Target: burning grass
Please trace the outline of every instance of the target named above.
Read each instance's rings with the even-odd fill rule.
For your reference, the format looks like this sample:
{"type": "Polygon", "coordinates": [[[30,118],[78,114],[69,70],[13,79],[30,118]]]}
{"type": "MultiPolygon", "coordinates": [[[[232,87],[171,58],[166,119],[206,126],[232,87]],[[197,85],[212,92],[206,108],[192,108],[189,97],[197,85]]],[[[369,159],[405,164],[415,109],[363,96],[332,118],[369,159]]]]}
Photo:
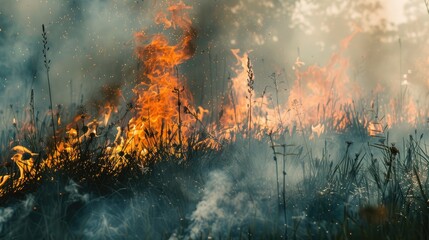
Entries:
{"type": "MultiPolygon", "coordinates": [[[[192,57],[194,51],[193,40],[195,32],[187,12],[190,8],[181,2],[156,16],[156,23],[181,32],[181,36],[175,45],[163,34],[149,35],[143,32],[136,33],[136,56],[144,65],[139,82],[133,90],[135,98],[123,107],[117,106],[122,92],[118,86],[106,87],[106,104],[99,104],[95,117],[91,117],[85,106],[53,107],[53,102],[45,114],[35,113],[33,89],[28,111],[21,113],[12,106],[2,116],[4,122],[12,122],[2,131],[1,140],[3,161],[0,182],[0,199],[4,207],[0,208],[0,235],[6,238],[128,238],[179,239],[228,238],[241,239],[264,238],[284,238],[353,239],[389,237],[395,239],[411,238],[418,239],[427,236],[429,159],[426,142],[425,112],[416,113],[412,100],[401,93],[401,106],[391,105],[395,110],[383,112],[387,103],[376,100],[364,101],[358,86],[351,84],[347,76],[348,60],[343,54],[356,32],[342,42],[340,51],[334,54],[325,67],[313,66],[303,69],[304,63],[298,59],[294,67],[296,79],[285,102],[279,101],[277,75],[273,74],[275,102],[266,90],[259,98],[254,86],[257,80],[249,54],[233,50],[237,63],[219,118],[210,123],[205,116],[208,110],[194,104],[192,93],[186,86],[185,76],[179,74],[179,65],[192,57]],[[400,143],[389,136],[398,124],[408,124],[423,131],[414,133],[400,143]]],[[[44,61],[49,79],[48,38],[43,26],[44,61]]]]}

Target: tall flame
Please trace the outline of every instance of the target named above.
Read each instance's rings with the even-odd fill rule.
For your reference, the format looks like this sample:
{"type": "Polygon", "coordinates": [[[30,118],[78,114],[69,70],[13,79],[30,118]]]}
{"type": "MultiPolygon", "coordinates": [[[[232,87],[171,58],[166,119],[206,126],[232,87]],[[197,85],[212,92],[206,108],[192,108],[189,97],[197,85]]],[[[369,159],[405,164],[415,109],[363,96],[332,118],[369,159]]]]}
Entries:
{"type": "Polygon", "coordinates": [[[255,136],[261,134],[261,130],[274,129],[278,126],[278,121],[272,121],[267,118],[276,116],[275,109],[269,107],[267,97],[265,96],[258,96],[253,89],[253,81],[254,75],[250,58],[249,57],[249,52],[242,53],[241,55],[239,49],[232,49],[231,51],[237,61],[235,66],[233,69],[237,75],[230,80],[228,92],[226,94],[227,103],[222,108],[220,116],[220,126],[216,127],[221,130],[222,138],[233,140],[232,134],[239,131],[245,134],[249,135],[249,133],[255,136]]]}
{"type": "Polygon", "coordinates": [[[295,124],[299,127],[310,126],[318,124],[322,124],[331,130],[337,130],[344,129],[347,125],[349,120],[346,114],[352,103],[353,98],[358,96],[352,94],[356,93],[357,86],[351,84],[347,73],[349,62],[347,58],[343,57],[344,52],[357,31],[342,41],[341,47],[339,52],[334,54],[330,59],[327,65],[322,67],[314,65],[308,67],[305,71],[301,71],[298,66],[295,71],[296,79],[289,95],[288,102],[288,107],[292,110],[288,118],[291,123],[295,124]]]}
{"type": "Polygon", "coordinates": [[[251,117],[253,121],[253,129],[276,131],[281,132],[286,129],[296,129],[307,132],[310,138],[320,136],[323,132],[334,131],[342,131],[355,124],[367,129],[369,137],[381,135],[386,128],[401,123],[407,123],[413,126],[419,123],[424,123],[428,117],[428,112],[427,108],[419,106],[418,101],[413,97],[406,85],[397,98],[390,96],[390,101],[386,103],[378,102],[378,95],[385,93],[382,86],[378,85],[374,92],[375,96],[368,96],[377,100],[377,106],[373,106],[375,100],[371,100],[371,106],[366,106],[364,100],[361,109],[357,110],[354,100],[363,100],[362,91],[363,87],[351,81],[348,76],[349,64],[349,59],[344,55],[351,41],[360,30],[358,29],[342,41],[338,52],[334,53],[326,65],[322,66],[315,65],[304,68],[304,63],[298,58],[293,67],[295,71],[295,78],[286,102],[280,103],[273,103],[269,95],[264,92],[261,96],[249,99],[249,89],[247,83],[249,68],[249,53],[239,54],[239,50],[233,49],[232,52],[237,60],[237,64],[234,68],[236,75],[230,82],[230,88],[227,94],[228,103],[222,110],[220,120],[220,128],[225,132],[224,137],[228,138],[232,136],[231,132],[242,131],[251,117]],[[247,110],[253,102],[253,111],[247,110]]]}
{"type": "Polygon", "coordinates": [[[222,110],[220,118],[220,122],[221,126],[227,133],[232,131],[236,131],[240,130],[243,126],[244,122],[247,118],[247,107],[248,101],[246,101],[247,93],[247,71],[246,73],[248,58],[248,53],[244,53],[241,57],[238,49],[232,49],[231,51],[237,60],[235,70],[237,76],[231,80],[229,89],[227,95],[228,102],[222,110]]]}
{"type": "Polygon", "coordinates": [[[237,60],[237,64],[235,68],[236,76],[231,80],[230,87],[228,94],[229,103],[223,108],[221,119],[221,128],[228,133],[225,137],[229,137],[231,131],[242,130],[249,118],[253,119],[253,128],[261,130],[272,130],[276,131],[287,128],[308,128],[312,127],[312,131],[319,135],[326,130],[342,130],[349,124],[350,118],[347,114],[353,99],[359,91],[357,86],[350,83],[347,73],[349,62],[343,55],[353,37],[358,31],[358,30],[342,41],[340,51],[334,54],[326,66],[310,66],[305,70],[300,70],[304,64],[298,57],[294,67],[296,79],[290,91],[287,102],[275,104],[270,101],[270,96],[264,93],[260,96],[249,99],[249,88],[247,83],[249,68],[249,53],[245,53],[240,56],[239,51],[235,49],[231,50],[237,60]],[[252,103],[253,112],[248,110],[252,103]]]}
{"type": "Polygon", "coordinates": [[[163,24],[165,29],[172,28],[170,27],[182,29],[182,36],[177,44],[171,45],[165,35],[159,34],[149,36],[143,32],[136,33],[135,38],[137,45],[136,53],[138,58],[144,65],[144,69],[142,75],[142,81],[133,90],[137,97],[136,102],[136,107],[137,111],[134,117],[129,121],[129,129],[127,136],[131,141],[130,148],[144,149],[154,147],[155,143],[151,139],[154,137],[163,141],[174,142],[181,145],[186,139],[188,129],[187,126],[193,121],[192,116],[183,113],[184,106],[189,106],[192,102],[192,98],[190,93],[183,83],[183,77],[179,74],[177,66],[190,58],[194,52],[194,47],[192,41],[195,34],[191,21],[186,10],[192,8],[181,2],[175,5],[171,5],[168,9],[169,16],[162,12],[157,15],[156,20],[156,24],[163,24]]]}
{"type": "MultiPolygon", "coordinates": [[[[206,131],[203,135],[196,132],[194,127],[196,123],[204,127],[203,116],[209,112],[201,107],[194,109],[191,92],[186,88],[183,75],[179,74],[178,66],[193,56],[194,52],[193,39],[196,35],[188,11],[191,7],[181,2],[169,6],[166,13],[160,12],[154,20],[166,29],[175,29],[182,33],[176,44],[171,44],[167,36],[160,34],[149,35],[142,31],[135,34],[136,56],[145,66],[141,74],[141,82],[132,90],[135,94],[135,105],[129,103],[127,110],[135,110],[126,127],[118,125],[115,139],[109,139],[102,151],[106,160],[101,171],[121,170],[132,157],[145,162],[148,156],[165,156],[159,151],[185,159],[184,150],[193,150],[191,143],[197,147],[201,142],[215,149],[223,144],[224,140],[235,141],[238,132],[246,137],[260,138],[263,134],[293,132],[297,129],[312,139],[330,131],[342,131],[356,123],[366,128],[369,136],[380,137],[386,128],[398,123],[406,122],[413,125],[427,121],[429,112],[427,107],[423,107],[412,95],[407,87],[410,83],[407,78],[403,83],[399,97],[384,102],[378,99],[378,95],[383,93],[383,87],[378,85],[373,94],[369,107],[364,104],[363,111],[359,113],[355,108],[353,99],[363,99],[359,85],[351,82],[348,76],[349,60],[344,55],[352,39],[360,30],[355,31],[341,42],[339,51],[334,54],[325,66],[314,65],[304,68],[304,64],[298,56],[293,68],[295,78],[286,101],[280,102],[277,96],[275,103],[271,95],[264,90],[261,96],[254,92],[254,72],[248,52],[242,53],[237,49],[231,50],[237,62],[233,69],[236,76],[230,80],[225,103],[216,122],[208,125],[213,132],[206,131]]],[[[98,118],[91,120],[84,109],[66,127],[67,132],[59,126],[58,135],[65,135],[63,139],[54,139],[55,147],[44,159],[40,166],[56,170],[60,168],[66,160],[74,161],[82,157],[82,143],[87,151],[93,141],[100,137],[104,129],[101,125],[110,129],[109,123],[112,113],[116,113],[120,97],[122,97],[121,86],[117,84],[111,84],[102,88],[104,99],[94,103],[100,109],[98,118]]],[[[12,150],[16,152],[12,159],[20,169],[19,183],[14,183],[16,188],[23,184],[26,179],[35,178],[34,157],[39,155],[22,146],[15,146],[12,150]]],[[[17,132],[35,133],[34,119],[30,119],[30,125],[18,123],[14,116],[11,123],[17,132]]],[[[13,175],[0,176],[0,187],[4,186],[13,175]]],[[[273,77],[276,93],[279,89],[275,73],[273,77]]],[[[61,115],[58,107],[57,124],[61,126],[61,115]]]]}

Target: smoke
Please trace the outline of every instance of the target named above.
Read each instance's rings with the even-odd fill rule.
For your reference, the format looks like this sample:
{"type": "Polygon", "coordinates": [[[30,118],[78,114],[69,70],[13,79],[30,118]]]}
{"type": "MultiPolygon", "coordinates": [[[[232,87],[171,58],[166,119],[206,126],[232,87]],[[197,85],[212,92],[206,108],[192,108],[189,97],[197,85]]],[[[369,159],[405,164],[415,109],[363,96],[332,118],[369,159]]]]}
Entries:
{"type": "Polygon", "coordinates": [[[14,212],[12,208],[11,207],[7,207],[5,208],[1,208],[0,211],[0,232],[4,231],[3,230],[3,224],[9,221],[12,217],[14,212]]]}
{"type": "MultiPolygon", "coordinates": [[[[228,49],[237,48],[244,51],[253,50],[250,56],[254,65],[256,90],[260,93],[267,86],[272,86],[269,76],[274,72],[280,75],[281,88],[280,97],[285,100],[295,79],[292,67],[298,56],[307,65],[324,66],[329,60],[330,56],[340,48],[340,42],[358,28],[363,29],[353,40],[345,54],[351,63],[347,73],[353,82],[363,87],[365,94],[382,85],[386,96],[399,96],[401,79],[410,69],[414,73],[407,77],[416,85],[421,87],[427,85],[427,77],[417,77],[418,74],[426,75],[422,69],[416,70],[416,62],[424,60],[427,50],[419,51],[426,43],[427,29],[424,25],[425,20],[417,21],[427,17],[423,3],[415,1],[406,5],[399,0],[394,4],[387,1],[317,1],[307,0],[279,2],[271,1],[233,0],[235,1],[203,1],[194,6],[196,14],[195,20],[196,28],[199,33],[197,54],[187,65],[193,89],[197,89],[203,94],[197,99],[205,103],[210,102],[218,105],[227,86],[226,82],[229,75],[235,76],[230,66],[234,66],[234,58],[228,49]],[[202,70],[195,73],[194,69],[201,66],[202,70]],[[401,51],[398,42],[399,37],[402,43],[401,51]]],[[[426,93],[413,91],[410,95],[421,95],[426,93]]],[[[273,91],[268,87],[268,92],[273,91]]]]}
{"type": "Polygon", "coordinates": [[[83,103],[96,99],[101,98],[100,89],[113,86],[116,90],[135,81],[136,64],[133,57],[133,48],[132,39],[133,33],[149,24],[145,21],[152,16],[148,12],[148,4],[144,1],[78,1],[72,0],[59,2],[55,1],[36,2],[29,0],[22,1],[7,1],[2,4],[2,10],[0,14],[0,48],[2,69],[1,73],[2,97],[2,102],[6,104],[13,103],[28,104],[30,89],[35,88],[36,108],[46,109],[48,88],[45,70],[43,64],[41,37],[41,27],[44,23],[48,33],[48,57],[51,61],[50,73],[54,104],[83,103]]]}
{"type": "Polygon", "coordinates": [[[249,193],[238,191],[233,191],[233,183],[231,177],[222,172],[215,171],[209,174],[209,179],[204,188],[204,194],[202,200],[197,204],[196,209],[190,216],[191,223],[188,229],[190,235],[185,238],[195,239],[203,232],[209,229],[214,236],[219,236],[219,234],[224,234],[224,229],[233,229],[243,224],[243,220],[248,220],[252,214],[255,219],[260,216],[259,208],[253,204],[249,193]]]}
{"type": "Polygon", "coordinates": [[[65,186],[65,190],[69,195],[69,201],[73,202],[77,202],[80,201],[86,203],[88,203],[89,199],[89,194],[86,193],[84,194],[79,193],[79,185],[71,179],[69,180],[69,184],[65,186]]]}
{"type": "Polygon", "coordinates": [[[29,194],[22,200],[14,204],[9,205],[8,207],[0,207],[0,237],[5,235],[10,234],[9,236],[13,235],[17,229],[13,227],[13,222],[18,222],[18,223],[28,217],[31,212],[32,212],[35,205],[35,199],[34,195],[29,194]]]}
{"type": "Polygon", "coordinates": [[[127,216],[132,216],[136,213],[131,212],[131,210],[127,204],[125,207],[125,211],[123,208],[122,210],[116,205],[108,200],[99,199],[93,203],[95,208],[91,212],[85,224],[83,224],[82,228],[77,230],[77,232],[81,232],[85,238],[90,239],[99,239],[108,236],[108,238],[115,239],[121,236],[125,236],[126,234],[128,223],[127,216]],[[112,207],[118,207],[118,209],[112,207]],[[123,214],[122,216],[121,211],[123,214]]]}
{"type": "MultiPolygon", "coordinates": [[[[257,92],[272,83],[268,76],[275,72],[280,74],[281,93],[285,99],[294,80],[293,65],[298,56],[308,65],[323,65],[338,48],[340,41],[351,33],[355,24],[364,30],[352,42],[346,54],[351,59],[349,73],[351,80],[365,86],[369,92],[380,83],[389,96],[396,94],[403,74],[407,74],[409,90],[419,100],[429,83],[427,73],[427,49],[418,47],[427,42],[427,21],[421,21],[422,15],[415,1],[408,10],[414,19],[400,20],[393,25],[386,19],[372,20],[371,15],[382,12],[379,5],[367,5],[365,1],[309,1],[206,0],[193,3],[192,17],[197,34],[195,57],[180,66],[198,103],[210,105],[212,114],[216,105],[222,105],[222,95],[228,87],[228,78],[234,74],[231,69],[235,60],[229,49],[253,50],[250,56],[255,69],[257,92]],[[414,63],[424,57],[425,61],[414,63]],[[402,45],[397,42],[400,36],[402,45]]],[[[145,235],[148,239],[175,238],[198,238],[202,235],[225,238],[238,236],[247,230],[243,226],[263,224],[270,225],[278,220],[276,174],[282,177],[281,160],[277,172],[273,155],[266,143],[252,143],[251,147],[244,141],[232,146],[209,164],[200,159],[185,166],[181,164],[164,166],[160,162],[139,193],[124,195],[94,196],[71,180],[62,190],[67,194],[62,200],[52,202],[30,195],[17,204],[0,208],[0,233],[12,236],[27,226],[34,226],[33,219],[49,221],[48,227],[60,233],[71,231],[70,235],[91,239],[111,237],[138,239],[145,235]],[[66,219],[69,228],[55,220],[66,219]]],[[[35,89],[36,108],[47,109],[48,103],[46,73],[43,64],[41,37],[41,25],[45,24],[48,34],[49,58],[52,62],[50,72],[54,104],[91,103],[96,108],[107,102],[117,105],[131,98],[126,91],[139,82],[142,65],[136,60],[132,34],[143,29],[150,33],[162,31],[161,27],[153,25],[154,14],[168,3],[160,1],[80,0],[57,1],[2,1],[0,13],[0,99],[4,106],[29,104],[30,89],[35,89]]],[[[319,178],[310,179],[315,186],[322,186],[326,177],[321,166],[312,168],[308,164],[318,164],[324,143],[311,143],[310,148],[300,140],[296,146],[306,145],[306,149],[293,147],[290,152],[299,156],[287,157],[286,188],[289,206],[287,215],[306,219],[308,205],[317,213],[318,202],[312,198],[319,189],[309,183],[304,190],[298,185],[303,182],[306,169],[314,170],[319,178]],[[316,161],[305,164],[308,159],[316,161]]],[[[340,159],[345,146],[337,143],[357,136],[324,138],[331,159],[340,159]]],[[[354,143],[352,150],[358,152],[362,145],[354,143]]],[[[341,209],[342,200],[336,200],[334,207],[341,209]]],[[[354,205],[356,199],[351,197],[345,200],[354,205]]],[[[401,133],[391,138],[399,139],[405,134],[401,133]]],[[[43,232],[43,228],[38,225],[35,231],[43,232]]],[[[168,36],[174,39],[174,31],[168,36]]],[[[290,142],[289,136],[282,136],[290,142]]]]}
{"type": "MultiPolygon", "coordinates": [[[[221,105],[221,96],[227,87],[228,76],[232,74],[233,57],[229,50],[236,47],[244,51],[253,50],[251,57],[254,64],[256,79],[255,83],[258,91],[271,84],[268,77],[274,72],[281,73],[283,90],[289,88],[295,79],[291,68],[297,56],[308,65],[326,63],[343,38],[353,32],[353,26],[361,27],[365,31],[355,39],[350,47],[349,54],[352,62],[350,71],[356,81],[373,88],[379,83],[389,92],[396,93],[400,82],[397,78],[413,69],[410,81],[419,86],[427,86],[427,77],[414,67],[414,60],[423,56],[421,51],[416,51],[412,48],[426,39],[424,21],[419,21],[424,13],[423,3],[412,2],[404,6],[398,4],[392,5],[383,1],[372,3],[365,1],[315,1],[307,0],[280,2],[276,1],[230,0],[212,1],[184,2],[192,6],[193,25],[198,32],[196,56],[181,67],[198,104],[209,105],[221,105]],[[403,59],[402,74],[398,68],[399,62],[398,37],[403,41],[403,59]],[[406,8],[399,14],[391,14],[401,8],[406,8]],[[399,72],[388,71],[393,68],[399,72]]],[[[161,29],[153,24],[154,14],[168,6],[168,1],[101,1],[68,0],[60,2],[52,1],[36,2],[29,0],[18,1],[5,1],[0,12],[0,58],[1,62],[0,83],[1,101],[7,106],[12,103],[21,106],[28,104],[30,89],[35,88],[36,108],[45,109],[47,105],[47,83],[41,50],[41,25],[45,24],[48,32],[49,58],[52,62],[50,73],[54,104],[84,103],[90,102],[95,109],[105,102],[102,89],[123,90],[124,97],[113,93],[107,101],[120,105],[132,97],[127,90],[139,81],[141,64],[136,61],[134,54],[133,33],[143,30],[156,32],[161,29]]],[[[287,98],[287,91],[283,91],[281,98],[287,98]]]]}
{"type": "MultiPolygon", "coordinates": [[[[109,194],[100,195],[93,192],[71,180],[62,185],[54,182],[37,190],[16,204],[6,205],[0,209],[0,236],[21,239],[27,239],[31,236],[43,239],[49,236],[90,239],[116,239],[120,238],[135,239],[147,238],[154,239],[168,238],[173,239],[220,238],[239,238],[247,235],[278,238],[276,224],[283,223],[283,205],[279,208],[276,184],[277,179],[280,185],[280,194],[283,190],[282,155],[277,158],[279,180],[276,176],[276,161],[273,161],[273,154],[266,141],[260,142],[252,141],[250,150],[247,140],[241,140],[228,147],[214,158],[206,159],[192,159],[185,163],[163,161],[156,164],[141,183],[113,191],[109,194]]],[[[363,197],[371,197],[363,186],[350,188],[350,193],[333,191],[327,183],[330,160],[337,164],[344,156],[345,143],[340,145],[346,136],[339,137],[323,136],[323,139],[309,141],[312,157],[299,145],[303,145],[300,137],[288,138],[288,143],[297,147],[289,146],[287,150],[285,183],[286,211],[289,229],[296,229],[298,236],[307,236],[309,230],[317,232],[318,227],[329,227],[329,222],[324,226],[323,220],[336,221],[343,217],[343,206],[357,213],[363,197]]],[[[358,142],[354,142],[349,149],[350,156],[360,151],[363,146],[358,142]]],[[[279,199],[282,203],[282,193],[279,199]]]]}

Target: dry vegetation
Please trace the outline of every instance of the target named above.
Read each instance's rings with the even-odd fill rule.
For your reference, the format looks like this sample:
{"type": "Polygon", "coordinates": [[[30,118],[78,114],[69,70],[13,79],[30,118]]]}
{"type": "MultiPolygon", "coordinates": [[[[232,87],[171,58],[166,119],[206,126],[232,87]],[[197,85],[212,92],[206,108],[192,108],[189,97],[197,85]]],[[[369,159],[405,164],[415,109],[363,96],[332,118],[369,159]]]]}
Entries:
{"type": "MultiPolygon", "coordinates": [[[[8,239],[272,239],[426,239],[429,233],[429,158],[426,141],[427,125],[423,120],[413,126],[416,130],[399,142],[393,142],[389,134],[403,129],[389,128],[379,120],[378,106],[371,106],[371,114],[357,103],[346,101],[342,102],[338,95],[317,103],[317,126],[309,125],[303,114],[309,107],[305,102],[294,99],[289,109],[283,109],[279,100],[279,87],[276,73],[272,75],[274,100],[266,98],[267,86],[260,98],[254,88],[255,78],[250,58],[245,54],[241,93],[233,88],[237,80],[230,80],[232,86],[224,96],[229,108],[208,121],[203,108],[193,107],[188,90],[178,85],[159,89],[156,81],[180,83],[177,67],[184,59],[176,59],[162,68],[161,74],[155,74],[159,63],[149,53],[160,53],[167,48],[170,53],[189,54],[189,38],[195,32],[182,21],[185,40],[172,47],[160,35],[153,39],[159,41],[161,48],[153,42],[139,46],[139,55],[146,64],[155,63],[155,69],[145,75],[149,80],[140,84],[136,90],[158,88],[150,93],[138,92],[135,99],[112,115],[112,106],[108,105],[109,120],[103,120],[104,116],[92,118],[85,105],[55,106],[50,95],[50,109],[43,115],[34,105],[34,95],[39,92],[31,90],[27,109],[21,110],[12,105],[0,113],[0,120],[3,125],[0,140],[2,162],[0,182],[0,238],[8,239]],[[161,106],[170,115],[161,117],[152,104],[161,106]],[[292,114],[294,121],[287,119],[292,114]],[[267,104],[275,107],[264,108],[267,104]]],[[[43,25],[43,49],[45,68],[49,80],[50,62],[48,54],[48,37],[43,25]]],[[[320,68],[315,68],[316,73],[330,75],[320,68]]],[[[305,80],[311,73],[300,75],[305,80]]],[[[337,76],[342,76],[344,69],[340,69],[337,76]]],[[[179,9],[188,9],[183,5],[177,5],[179,9]]]]}

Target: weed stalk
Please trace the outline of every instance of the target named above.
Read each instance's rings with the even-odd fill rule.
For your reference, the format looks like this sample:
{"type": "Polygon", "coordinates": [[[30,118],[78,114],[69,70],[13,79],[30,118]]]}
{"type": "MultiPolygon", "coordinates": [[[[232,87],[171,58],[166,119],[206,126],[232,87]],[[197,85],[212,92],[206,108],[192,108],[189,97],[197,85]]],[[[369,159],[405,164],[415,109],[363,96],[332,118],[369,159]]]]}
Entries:
{"type": "Polygon", "coordinates": [[[51,121],[53,132],[54,137],[54,141],[55,149],[57,145],[56,142],[57,138],[56,136],[55,123],[54,119],[53,106],[51,89],[50,78],[49,71],[50,73],[50,66],[51,60],[49,60],[47,56],[47,52],[49,51],[49,47],[46,45],[48,44],[47,33],[45,30],[45,27],[43,23],[42,25],[43,49],[44,62],[44,66],[45,66],[48,84],[49,98],[50,101],[51,121]]]}

